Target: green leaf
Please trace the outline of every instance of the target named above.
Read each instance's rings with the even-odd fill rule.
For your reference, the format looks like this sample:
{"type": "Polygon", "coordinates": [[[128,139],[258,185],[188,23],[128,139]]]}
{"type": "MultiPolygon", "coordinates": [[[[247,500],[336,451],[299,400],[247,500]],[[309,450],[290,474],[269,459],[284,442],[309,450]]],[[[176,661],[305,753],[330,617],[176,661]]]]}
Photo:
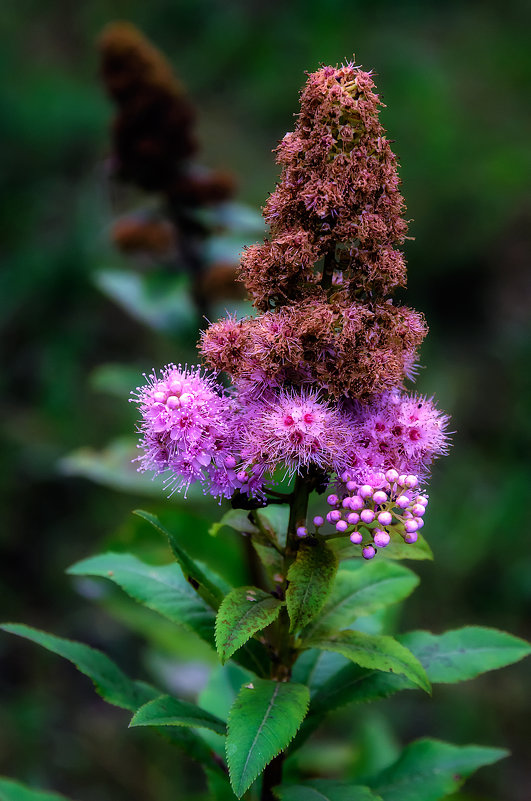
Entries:
{"type": "Polygon", "coordinates": [[[470,626],[436,635],[426,631],[416,631],[398,636],[399,641],[413,652],[425,668],[429,679],[435,683],[455,683],[473,678],[484,672],[500,668],[518,661],[531,653],[531,646],[525,641],[505,632],[490,628],[470,626]]]}
{"type": "Polygon", "coordinates": [[[295,560],[290,567],[287,576],[289,582],[286,594],[286,601],[291,623],[290,631],[294,631],[307,625],[319,612],[323,606],[330,591],[337,568],[337,557],[327,544],[321,542],[316,545],[301,543],[295,560]]]}
{"type": "Polygon", "coordinates": [[[72,662],[78,669],[92,680],[97,691],[105,701],[116,706],[132,711],[158,695],[160,691],[144,683],[129,679],[107,655],[84,644],[59,637],[22,624],[9,624],[0,625],[4,631],[23,637],[34,642],[72,662]]]}
{"type": "Polygon", "coordinates": [[[311,715],[322,715],[352,703],[364,703],[386,698],[403,689],[415,689],[416,685],[405,677],[376,670],[369,670],[352,663],[346,665],[330,677],[318,690],[312,699],[310,710],[311,715]]]}
{"type": "Polygon", "coordinates": [[[184,577],[180,567],[176,564],[161,566],[154,566],[146,564],[131,554],[123,553],[107,553],[83,560],[70,567],[67,572],[72,575],[99,576],[109,579],[117,584],[131,597],[175,623],[183,625],[196,633],[209,644],[214,645],[214,633],[215,615],[211,608],[195,591],[184,577]]]}
{"type": "Polygon", "coordinates": [[[232,787],[239,798],[243,795],[268,763],[287,746],[295,735],[307,711],[309,699],[308,687],[291,682],[280,683],[270,680],[257,680],[252,684],[242,688],[230,712],[228,723],[228,732],[226,742],[226,751],[232,787]]]}
{"type": "Polygon", "coordinates": [[[395,563],[375,560],[369,563],[361,564],[353,562],[342,565],[337,574],[329,597],[318,619],[309,628],[307,633],[311,636],[333,630],[348,628],[358,617],[368,615],[384,607],[402,600],[412,592],[419,582],[418,577],[407,568],[395,563]]]}
{"type": "Polygon", "coordinates": [[[222,517],[219,521],[214,523],[210,526],[209,533],[212,536],[217,536],[219,530],[224,527],[228,527],[241,533],[257,533],[258,530],[249,518],[249,512],[242,509],[229,509],[222,517]]]}
{"type": "MultiPolygon", "coordinates": [[[[110,658],[101,652],[81,643],[61,638],[21,624],[4,624],[0,627],[7,632],[23,637],[34,642],[72,662],[79,670],[91,679],[102,698],[109,703],[134,712],[141,706],[160,695],[160,691],[143,682],[130,680],[110,658]]],[[[164,728],[162,732],[165,738],[185,751],[188,755],[202,763],[211,759],[211,751],[198,735],[189,730],[173,731],[164,728]]]]}
{"type": "Polygon", "coordinates": [[[351,785],[338,781],[322,779],[316,779],[302,784],[282,786],[275,789],[275,793],[281,801],[382,801],[381,797],[376,795],[367,787],[351,785]]]}
{"type": "Polygon", "coordinates": [[[209,579],[201,568],[194,561],[178,543],[176,539],[160,522],[157,516],[142,510],[135,510],[134,514],[142,518],[167,537],[169,543],[174,556],[181,568],[186,579],[196,591],[213,609],[217,610],[223,597],[223,592],[209,579]]]}
{"type": "Polygon", "coordinates": [[[438,801],[460,787],[464,780],[480,767],[491,764],[509,755],[505,749],[491,748],[472,745],[466,746],[458,746],[435,740],[423,739],[415,742],[406,747],[397,761],[367,783],[380,794],[385,801],[438,801]]]}
{"type": "Polygon", "coordinates": [[[304,684],[309,687],[311,694],[314,694],[329,678],[337,673],[340,669],[346,665],[350,666],[353,664],[344,657],[337,653],[311,648],[302,652],[298,657],[293,667],[292,674],[292,680],[304,684]]]}
{"type": "Polygon", "coordinates": [[[392,637],[385,635],[372,635],[357,631],[342,631],[333,636],[317,638],[308,643],[313,647],[340,653],[361,667],[404,675],[414,683],[429,693],[431,688],[426,672],[418,660],[411,652],[392,637]]]}
{"type": "Polygon", "coordinates": [[[0,776],[0,801],[68,801],[65,796],[56,793],[32,789],[23,785],[17,781],[0,776]]]}
{"type": "Polygon", "coordinates": [[[267,592],[255,587],[249,586],[234,589],[224,599],[218,611],[215,632],[217,649],[223,663],[228,659],[258,631],[263,629],[276,619],[284,603],[267,592]]]}
{"type": "Polygon", "coordinates": [[[226,724],[219,718],[202,709],[196,705],[167,695],[162,695],[139,708],[130,722],[130,727],[143,726],[185,726],[206,728],[222,735],[226,735],[226,724]]]}

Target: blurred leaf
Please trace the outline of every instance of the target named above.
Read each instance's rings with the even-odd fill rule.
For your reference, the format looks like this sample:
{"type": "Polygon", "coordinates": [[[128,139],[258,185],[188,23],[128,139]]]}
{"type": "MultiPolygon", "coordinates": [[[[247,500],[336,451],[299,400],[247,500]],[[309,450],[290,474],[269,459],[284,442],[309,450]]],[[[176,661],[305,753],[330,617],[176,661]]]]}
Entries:
{"type": "Polygon", "coordinates": [[[290,567],[287,575],[289,583],[286,593],[287,607],[291,622],[290,631],[295,631],[305,626],[319,613],[329,594],[338,564],[336,554],[323,542],[318,542],[315,546],[301,542],[296,558],[290,567]]]}
{"type": "Polygon", "coordinates": [[[220,520],[212,524],[209,530],[209,534],[216,536],[221,528],[225,526],[241,533],[257,533],[257,528],[249,518],[249,512],[242,509],[231,509],[224,513],[220,520]]]}
{"type": "Polygon", "coordinates": [[[343,667],[352,664],[348,659],[340,654],[329,651],[323,651],[316,648],[310,648],[300,653],[293,667],[292,674],[292,679],[296,682],[304,684],[308,686],[312,694],[316,692],[330,677],[334,675],[343,667]]]}
{"type": "Polygon", "coordinates": [[[382,801],[381,797],[372,792],[369,788],[326,779],[315,779],[302,784],[282,786],[275,788],[275,793],[281,801],[382,801]]]}
{"type": "Polygon", "coordinates": [[[131,720],[130,727],[143,726],[185,726],[207,728],[221,735],[226,735],[226,724],[217,717],[202,709],[196,705],[167,695],[162,695],[139,708],[131,720]]]}
{"type": "Polygon", "coordinates": [[[122,400],[129,398],[131,391],[135,389],[142,380],[142,375],[139,368],[130,365],[122,364],[107,363],[101,365],[94,369],[90,375],[89,380],[91,388],[96,391],[103,392],[121,399],[122,400]]]}
{"type": "Polygon", "coordinates": [[[531,646],[523,640],[496,629],[470,626],[436,635],[426,631],[409,632],[398,637],[399,641],[413,652],[424,666],[431,681],[435,683],[455,683],[473,678],[484,672],[500,668],[518,661],[531,654],[531,646]]]}
{"type": "Polygon", "coordinates": [[[181,568],[176,564],[153,566],[144,563],[131,554],[123,553],[108,553],[89,558],[75,564],[66,571],[71,575],[100,576],[116,583],[135,600],[154,610],[175,623],[182,625],[195,632],[210,645],[214,645],[214,630],[215,616],[211,608],[196,592],[184,577],[181,568]]]}
{"type": "Polygon", "coordinates": [[[228,776],[226,774],[206,768],[205,770],[209,792],[208,801],[233,801],[236,797],[232,790],[228,776]]]}
{"type": "Polygon", "coordinates": [[[0,801],[68,801],[66,796],[50,792],[32,789],[23,785],[17,781],[0,776],[0,801]]]}
{"type": "MultiPolygon", "coordinates": [[[[406,544],[398,533],[391,531],[391,541],[387,547],[378,549],[378,559],[403,560],[433,560],[433,553],[429,545],[423,536],[420,533],[416,542],[412,544],[406,544]]],[[[360,547],[352,545],[347,538],[339,538],[331,540],[330,544],[337,553],[340,560],[346,560],[354,558],[360,559],[360,547]]]]}
{"type": "Polygon", "coordinates": [[[281,683],[270,680],[255,680],[252,685],[242,688],[232,707],[229,717],[226,750],[232,786],[237,796],[241,797],[269,762],[288,745],[296,733],[307,711],[309,699],[308,688],[292,682],[281,683]]]}
{"type": "Polygon", "coordinates": [[[335,578],[330,595],[318,619],[309,627],[305,635],[310,636],[328,631],[346,628],[360,616],[368,615],[386,606],[402,600],[412,592],[419,582],[418,577],[410,570],[402,566],[389,562],[375,560],[369,563],[362,563],[355,561],[342,564],[335,578]]]}
{"type": "Polygon", "coordinates": [[[199,210],[199,214],[206,224],[213,227],[223,228],[236,233],[243,234],[264,235],[265,231],[265,224],[262,216],[259,211],[250,206],[241,203],[233,202],[224,202],[210,208],[204,208],[199,210]]]}
{"type": "Polygon", "coordinates": [[[234,589],[225,597],[217,613],[215,633],[217,649],[223,663],[229,658],[257,632],[265,628],[276,619],[283,605],[282,601],[268,593],[256,587],[249,586],[234,589]]]}
{"type": "Polygon", "coordinates": [[[58,637],[22,624],[2,624],[0,628],[9,633],[14,634],[32,641],[72,662],[78,669],[92,680],[97,691],[106,702],[131,711],[136,711],[143,704],[159,695],[159,691],[145,683],[129,679],[108,656],[99,651],[81,643],[58,637]]]}
{"type": "Polygon", "coordinates": [[[188,331],[197,325],[197,313],[186,286],[186,279],[182,276],[161,273],[145,275],[135,271],[107,269],[96,273],[94,279],[97,286],[104,294],[119,305],[134,318],[155,330],[173,334],[188,331]]]}
{"type": "Polygon", "coordinates": [[[430,693],[430,684],[424,668],[411,652],[392,637],[385,635],[372,635],[356,631],[343,631],[327,637],[316,637],[308,643],[312,647],[337,652],[348,658],[360,667],[399,674],[405,676],[427,692],[430,693]]]}
{"type": "Polygon", "coordinates": [[[153,478],[148,474],[139,472],[133,462],[138,458],[137,440],[130,438],[120,438],[113,442],[104,449],[100,451],[87,447],[80,448],[60,460],[59,467],[62,473],[69,476],[79,476],[119,491],[152,497],[163,497],[165,493],[163,480],[160,476],[153,478]]]}
{"type": "Polygon", "coordinates": [[[472,745],[466,746],[458,746],[435,740],[423,739],[415,742],[406,747],[396,762],[367,782],[386,801],[438,801],[457,789],[465,779],[479,768],[493,763],[507,756],[508,752],[504,749],[491,748],[472,745]]]}

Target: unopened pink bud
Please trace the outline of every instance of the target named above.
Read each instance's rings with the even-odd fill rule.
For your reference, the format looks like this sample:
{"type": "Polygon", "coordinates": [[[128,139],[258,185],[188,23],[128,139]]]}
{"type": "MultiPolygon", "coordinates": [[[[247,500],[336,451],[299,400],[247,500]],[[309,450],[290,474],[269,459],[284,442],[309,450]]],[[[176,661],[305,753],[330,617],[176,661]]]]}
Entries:
{"type": "Polygon", "coordinates": [[[412,508],[411,510],[414,516],[418,517],[422,517],[426,511],[424,506],[420,504],[416,503],[412,508]]]}
{"type": "Polygon", "coordinates": [[[358,523],[360,518],[359,514],[355,512],[352,512],[348,515],[347,520],[349,524],[354,525],[358,523]]]}
{"type": "Polygon", "coordinates": [[[427,506],[429,501],[428,497],[420,495],[416,498],[416,503],[419,504],[423,505],[425,507],[427,506]]]}
{"type": "Polygon", "coordinates": [[[398,484],[401,486],[405,486],[406,484],[407,475],[405,474],[401,474],[398,478],[398,484]]]}
{"type": "Polygon", "coordinates": [[[380,530],[375,531],[373,539],[376,546],[384,548],[389,544],[390,540],[390,535],[386,531],[380,530]]]}
{"type": "Polygon", "coordinates": [[[180,399],[176,396],[174,395],[170,395],[167,400],[166,403],[169,408],[174,409],[178,407],[181,403],[180,399]]]}
{"type": "Polygon", "coordinates": [[[405,495],[400,495],[396,500],[396,505],[403,509],[407,508],[410,505],[411,501],[409,497],[405,495]]]}
{"type": "Polygon", "coordinates": [[[413,489],[418,485],[418,480],[417,476],[413,475],[408,475],[405,480],[405,484],[408,488],[413,489]]]}
{"type": "Polygon", "coordinates": [[[415,520],[419,529],[420,529],[424,526],[424,522],[426,522],[420,517],[416,517],[415,520]]]}
{"type": "Polygon", "coordinates": [[[359,495],[355,495],[350,498],[350,507],[353,511],[357,511],[363,508],[365,504],[363,500],[359,495]]]}
{"type": "Polygon", "coordinates": [[[232,456],[230,455],[225,458],[225,466],[230,469],[233,469],[236,465],[236,459],[232,456]]]}
{"type": "Polygon", "coordinates": [[[362,485],[359,490],[359,495],[363,498],[369,498],[373,493],[373,488],[369,485],[362,485]]]}
{"type": "Polygon", "coordinates": [[[340,532],[344,532],[348,529],[348,524],[345,520],[341,520],[337,522],[336,526],[336,530],[340,532]]]}
{"type": "Polygon", "coordinates": [[[378,513],[378,522],[382,525],[386,526],[391,525],[392,521],[392,516],[390,512],[386,511],[378,513]]]}
{"type": "Polygon", "coordinates": [[[337,496],[338,495],[332,494],[327,497],[327,504],[331,506],[336,506],[339,501],[339,500],[337,496]]]}
{"type": "Polygon", "coordinates": [[[405,531],[408,533],[412,533],[417,531],[418,527],[418,523],[413,519],[411,520],[407,520],[404,525],[405,531]]]}
{"type": "Polygon", "coordinates": [[[157,403],[164,403],[166,400],[166,394],[163,392],[159,391],[154,393],[153,398],[157,403]]]}
{"type": "Polygon", "coordinates": [[[392,483],[391,484],[396,482],[399,476],[398,472],[394,469],[391,469],[386,472],[385,476],[388,482],[392,483]]]}
{"type": "Polygon", "coordinates": [[[342,500],[342,507],[346,509],[350,508],[350,497],[347,496],[347,497],[342,500]]]}
{"type": "Polygon", "coordinates": [[[307,527],[301,526],[296,529],[296,533],[297,537],[302,538],[307,536],[308,532],[306,528],[307,527]]]}
{"type": "Polygon", "coordinates": [[[387,500],[387,495],[384,491],[380,490],[377,490],[373,495],[372,497],[375,503],[380,505],[381,504],[385,503],[387,500]]]}
{"type": "Polygon", "coordinates": [[[338,510],[333,510],[333,511],[329,513],[330,517],[330,522],[334,522],[334,523],[338,522],[341,518],[341,512],[338,510]]]}
{"type": "Polygon", "coordinates": [[[323,517],[319,516],[315,516],[313,519],[313,522],[316,527],[317,528],[323,525],[324,525],[324,521],[323,517]]]}
{"type": "Polygon", "coordinates": [[[418,538],[418,535],[416,531],[414,532],[410,532],[406,533],[404,537],[404,541],[409,544],[412,544],[416,542],[418,538]]]}
{"type": "Polygon", "coordinates": [[[360,514],[360,518],[363,522],[368,524],[372,522],[375,518],[375,514],[372,510],[368,509],[363,509],[360,514]]]}
{"type": "Polygon", "coordinates": [[[367,546],[363,548],[362,553],[363,558],[368,560],[372,559],[376,555],[376,551],[374,547],[371,545],[367,545],[367,546]]]}
{"type": "Polygon", "coordinates": [[[356,531],[355,531],[350,534],[350,539],[353,544],[358,545],[363,541],[363,537],[361,533],[356,531]]]}
{"type": "Polygon", "coordinates": [[[236,476],[238,481],[242,483],[246,483],[248,479],[247,473],[244,471],[239,471],[236,476]]]}
{"type": "Polygon", "coordinates": [[[344,483],[351,481],[352,477],[351,473],[348,471],[344,471],[341,475],[341,481],[344,483]]]}
{"type": "Polygon", "coordinates": [[[346,483],[346,487],[349,492],[352,492],[356,490],[357,486],[356,482],[350,480],[346,483]]]}

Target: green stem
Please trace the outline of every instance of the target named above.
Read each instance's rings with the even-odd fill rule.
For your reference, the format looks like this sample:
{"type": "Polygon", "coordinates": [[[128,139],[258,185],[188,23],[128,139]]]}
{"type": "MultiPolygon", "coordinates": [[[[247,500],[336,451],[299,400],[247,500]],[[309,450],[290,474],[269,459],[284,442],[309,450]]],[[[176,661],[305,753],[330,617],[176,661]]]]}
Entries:
{"type": "MultiPolygon", "coordinates": [[[[297,475],[290,503],[290,512],[282,572],[284,577],[282,592],[284,596],[287,586],[287,575],[289,568],[296,556],[299,542],[296,532],[298,527],[306,525],[306,521],[309,496],[311,491],[308,475],[297,475]]],[[[276,630],[275,659],[272,664],[272,670],[271,677],[278,681],[289,681],[296,655],[293,636],[290,632],[290,620],[286,607],[283,607],[278,618],[276,630]]],[[[280,784],[282,777],[282,771],[285,754],[281,753],[266,766],[263,776],[261,797],[261,801],[275,801],[272,788],[280,784]]]]}

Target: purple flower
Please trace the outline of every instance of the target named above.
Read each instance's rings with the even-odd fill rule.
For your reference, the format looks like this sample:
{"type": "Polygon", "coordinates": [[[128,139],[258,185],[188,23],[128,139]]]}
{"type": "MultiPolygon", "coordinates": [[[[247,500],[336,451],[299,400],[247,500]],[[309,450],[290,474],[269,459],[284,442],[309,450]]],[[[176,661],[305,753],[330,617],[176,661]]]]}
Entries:
{"type": "Polygon", "coordinates": [[[164,368],[159,376],[154,372],[147,377],[148,384],[138,388],[133,399],[139,405],[141,416],[139,431],[141,435],[140,448],[144,453],[139,457],[140,471],[153,471],[156,475],[169,471],[168,483],[174,491],[186,488],[194,481],[201,481],[211,494],[229,497],[243,484],[237,478],[234,470],[236,449],[235,442],[240,416],[237,404],[198,367],[189,368],[170,364],[164,368]]]}

